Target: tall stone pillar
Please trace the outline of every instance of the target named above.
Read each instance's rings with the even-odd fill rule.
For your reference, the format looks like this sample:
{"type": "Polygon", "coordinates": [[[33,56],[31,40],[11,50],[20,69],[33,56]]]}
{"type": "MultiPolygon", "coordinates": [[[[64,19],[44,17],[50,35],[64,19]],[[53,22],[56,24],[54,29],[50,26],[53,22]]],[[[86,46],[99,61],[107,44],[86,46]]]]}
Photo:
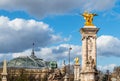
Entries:
{"type": "Polygon", "coordinates": [[[7,74],[7,65],[6,60],[4,60],[3,67],[3,71],[1,75],[2,75],[2,81],[7,81],[7,76],[6,78],[7,74]]]}
{"type": "Polygon", "coordinates": [[[79,58],[77,57],[73,60],[75,61],[74,68],[74,81],[80,81],[80,69],[79,58]]]}
{"type": "Polygon", "coordinates": [[[97,28],[95,27],[97,26],[84,26],[84,27],[80,29],[80,31],[82,35],[82,64],[81,77],[81,81],[97,81],[95,80],[96,70],[96,40],[97,36],[96,35],[99,29],[97,28]]]}
{"type": "Polygon", "coordinates": [[[96,45],[97,33],[99,29],[98,27],[97,29],[97,27],[93,25],[92,20],[93,22],[93,17],[97,15],[97,14],[92,13],[84,12],[82,15],[86,21],[85,24],[85,26],[84,27],[80,29],[80,33],[82,34],[82,63],[81,76],[80,74],[81,81],[97,81],[96,78],[97,71],[96,66],[97,59],[95,58],[97,57],[96,54],[96,45]]]}
{"type": "Polygon", "coordinates": [[[74,67],[74,81],[80,81],[80,64],[75,64],[74,67]]]}

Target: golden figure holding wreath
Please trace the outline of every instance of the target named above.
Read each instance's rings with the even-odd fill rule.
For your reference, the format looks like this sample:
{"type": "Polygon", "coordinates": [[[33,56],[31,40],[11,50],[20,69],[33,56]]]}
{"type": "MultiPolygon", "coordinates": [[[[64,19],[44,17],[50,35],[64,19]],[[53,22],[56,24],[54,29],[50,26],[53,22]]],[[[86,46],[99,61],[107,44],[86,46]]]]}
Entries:
{"type": "Polygon", "coordinates": [[[86,21],[85,24],[85,26],[94,26],[92,22],[93,22],[93,17],[98,15],[93,13],[84,12],[82,15],[86,21]]]}
{"type": "Polygon", "coordinates": [[[79,58],[77,57],[74,59],[75,63],[75,64],[79,64],[79,58]]]}

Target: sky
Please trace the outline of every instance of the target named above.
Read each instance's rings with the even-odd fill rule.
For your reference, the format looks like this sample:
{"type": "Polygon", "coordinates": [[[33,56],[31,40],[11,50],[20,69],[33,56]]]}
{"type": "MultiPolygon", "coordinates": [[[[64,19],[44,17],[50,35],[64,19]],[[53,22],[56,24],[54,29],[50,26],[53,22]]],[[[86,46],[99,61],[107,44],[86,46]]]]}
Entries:
{"type": "Polygon", "coordinates": [[[84,27],[84,23],[85,21],[81,15],[84,11],[88,11],[89,12],[98,14],[98,16],[95,16],[93,22],[96,27],[100,29],[97,35],[98,36],[97,41],[97,67],[101,70],[112,70],[115,66],[119,66],[120,64],[120,31],[119,33],[120,27],[119,28],[120,22],[120,1],[118,0],[30,0],[0,0],[0,61],[1,61],[5,58],[8,60],[15,58],[20,56],[31,55],[31,51],[33,47],[31,43],[35,43],[35,52],[36,56],[45,60],[54,60],[58,62],[60,66],[61,65],[63,60],[65,60],[67,65],[68,63],[68,52],[70,47],[72,47],[72,49],[70,53],[71,59],[71,64],[74,64],[74,59],[75,57],[79,57],[81,63],[81,44],[82,46],[81,39],[81,35],[79,31],[80,29],[84,27]]]}

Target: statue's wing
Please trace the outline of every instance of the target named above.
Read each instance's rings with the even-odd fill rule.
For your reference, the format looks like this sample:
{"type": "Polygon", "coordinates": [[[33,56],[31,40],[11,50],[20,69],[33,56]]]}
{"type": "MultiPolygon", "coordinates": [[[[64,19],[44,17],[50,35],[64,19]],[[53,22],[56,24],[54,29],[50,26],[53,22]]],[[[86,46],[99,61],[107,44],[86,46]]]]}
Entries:
{"type": "Polygon", "coordinates": [[[84,16],[84,14],[82,13],[78,13],[79,15],[84,16]]]}
{"type": "Polygon", "coordinates": [[[93,13],[94,16],[98,16],[98,14],[93,13]]]}

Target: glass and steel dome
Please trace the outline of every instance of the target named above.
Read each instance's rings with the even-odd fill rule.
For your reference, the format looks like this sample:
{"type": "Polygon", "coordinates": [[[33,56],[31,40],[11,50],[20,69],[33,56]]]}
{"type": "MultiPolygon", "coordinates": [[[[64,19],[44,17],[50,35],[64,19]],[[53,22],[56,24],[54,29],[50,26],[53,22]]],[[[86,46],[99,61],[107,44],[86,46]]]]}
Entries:
{"type": "MultiPolygon", "coordinates": [[[[33,69],[31,68],[36,69],[39,68],[37,69],[44,68],[57,68],[57,62],[55,61],[44,61],[44,60],[39,58],[35,56],[34,49],[34,47],[33,48],[30,56],[21,56],[13,59],[7,62],[7,67],[14,68],[24,68],[33,69]]],[[[3,62],[0,62],[0,68],[2,68],[3,64],[3,62]]],[[[34,44],[32,45],[34,46],[34,44]]]]}
{"type": "Polygon", "coordinates": [[[47,62],[43,61],[43,60],[38,58],[34,56],[35,57],[31,56],[23,56],[25,57],[21,56],[23,57],[18,57],[11,60],[7,63],[8,68],[9,67],[22,68],[46,68],[50,65],[47,65],[47,62]]]}
{"type": "MultiPolygon", "coordinates": [[[[48,64],[51,62],[45,61],[42,59],[36,57],[34,52],[34,48],[33,47],[32,52],[30,56],[21,56],[13,59],[7,62],[7,67],[18,68],[31,68],[29,69],[36,68],[49,68],[50,65],[48,64]]],[[[3,64],[3,62],[0,63],[0,68],[2,68],[3,64]]]]}
{"type": "Polygon", "coordinates": [[[8,67],[21,68],[45,68],[49,67],[49,62],[43,61],[44,60],[36,57],[34,51],[34,47],[31,54],[31,56],[23,56],[15,58],[9,61],[7,64],[8,67]]]}

